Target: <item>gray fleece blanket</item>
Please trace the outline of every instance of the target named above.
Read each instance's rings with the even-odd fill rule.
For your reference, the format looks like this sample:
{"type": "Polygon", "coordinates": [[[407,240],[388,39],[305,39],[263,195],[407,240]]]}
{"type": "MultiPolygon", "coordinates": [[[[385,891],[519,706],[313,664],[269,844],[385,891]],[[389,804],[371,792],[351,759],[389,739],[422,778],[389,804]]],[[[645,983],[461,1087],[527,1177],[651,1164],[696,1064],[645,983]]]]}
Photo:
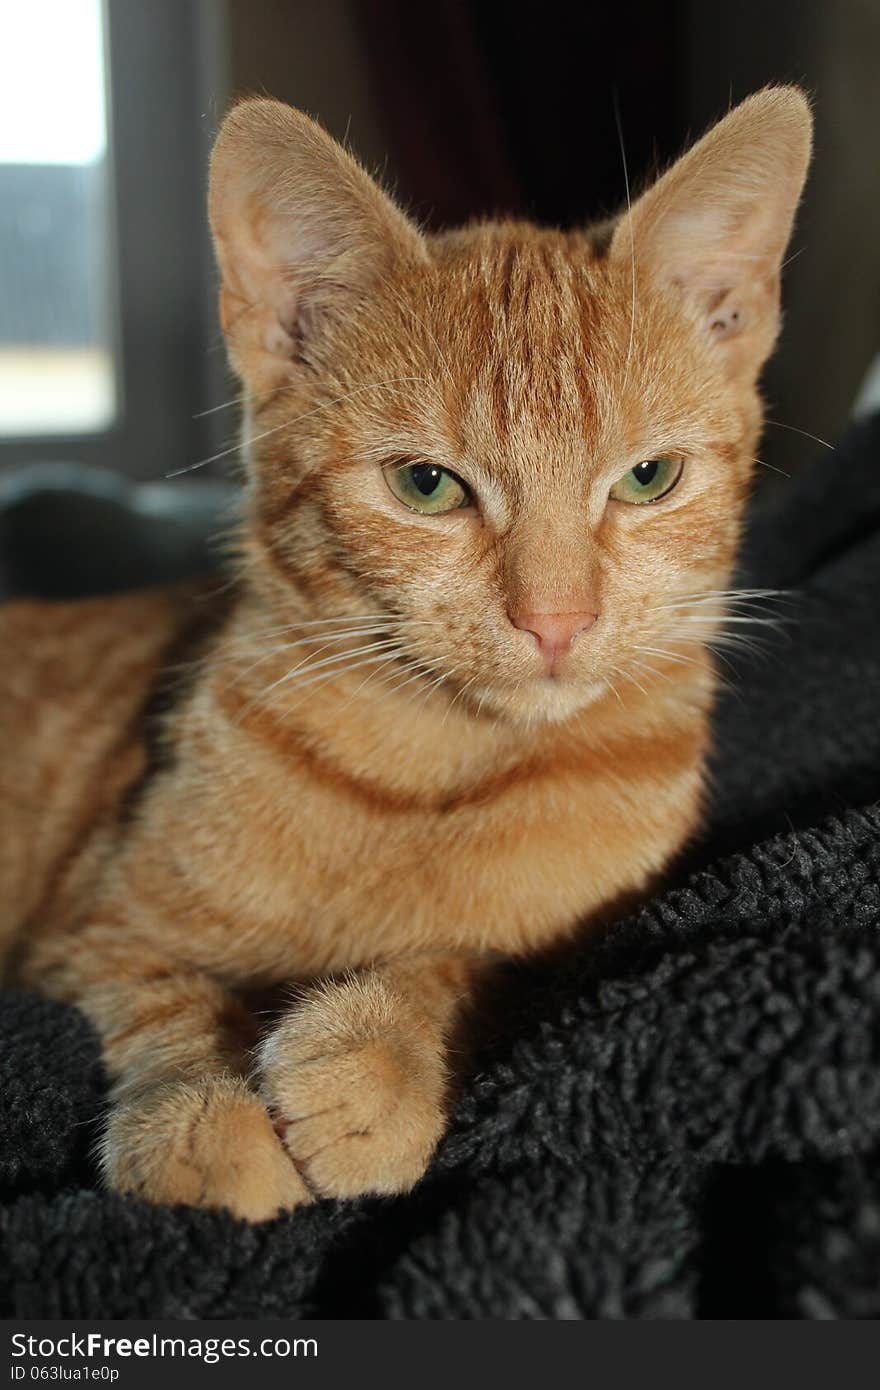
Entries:
{"type": "Polygon", "coordinates": [[[880,425],[874,416],[754,516],[743,569],[748,584],[795,590],[789,622],[759,661],[739,657],[717,716],[711,821],[702,839],[674,869],[671,887],[603,936],[505,974],[450,1131],[424,1183],[406,1198],[320,1205],[254,1228],[217,1213],[154,1208],[101,1191],[90,1156],[104,1091],[97,1042],[81,1015],[33,996],[0,994],[0,1317],[673,1318],[872,1318],[880,1316],[880,425]]]}

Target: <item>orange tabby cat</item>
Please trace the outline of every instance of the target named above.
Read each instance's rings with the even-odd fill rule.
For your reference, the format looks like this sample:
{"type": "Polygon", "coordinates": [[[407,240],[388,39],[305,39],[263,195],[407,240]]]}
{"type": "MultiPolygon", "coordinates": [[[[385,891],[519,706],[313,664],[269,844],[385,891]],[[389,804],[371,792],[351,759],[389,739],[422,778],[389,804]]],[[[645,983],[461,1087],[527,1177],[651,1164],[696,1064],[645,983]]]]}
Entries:
{"type": "Polygon", "coordinates": [[[780,87],[753,96],[725,118],[611,227],[567,234],[517,223],[487,223],[425,237],[341,148],[307,117],[269,100],[244,101],[227,116],[212,159],[211,216],[222,276],[221,311],[232,360],[245,386],[249,508],[240,533],[238,587],[165,715],[159,761],[148,766],[146,708],[164,665],[175,662],[206,605],[181,591],[65,605],[16,603],[3,612],[0,928],[15,979],[82,1008],[102,1035],[113,1097],[101,1153],[107,1182],[155,1201],[221,1206],[254,1220],[322,1195],[401,1192],[421,1177],[444,1126],[446,1041],[473,980],[495,957],[534,952],[653,882],[697,825],[714,675],[706,644],[720,626],[761,419],[756,379],[777,335],[779,271],[808,162],[811,116],[799,91],[780,87]],[[292,1001],[261,1037],[242,991],[296,982],[292,1001]]]}

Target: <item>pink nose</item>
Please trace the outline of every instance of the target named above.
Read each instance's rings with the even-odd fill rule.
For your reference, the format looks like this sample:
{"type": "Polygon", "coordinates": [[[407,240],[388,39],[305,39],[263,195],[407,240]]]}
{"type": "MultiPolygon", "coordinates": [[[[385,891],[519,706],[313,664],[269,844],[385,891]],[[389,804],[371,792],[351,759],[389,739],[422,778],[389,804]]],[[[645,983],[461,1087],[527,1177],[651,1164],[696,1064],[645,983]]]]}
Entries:
{"type": "Polygon", "coordinates": [[[577,637],[592,627],[598,616],[594,613],[584,611],[559,613],[510,613],[513,626],[532,634],[551,671],[563,656],[568,653],[577,637]]]}

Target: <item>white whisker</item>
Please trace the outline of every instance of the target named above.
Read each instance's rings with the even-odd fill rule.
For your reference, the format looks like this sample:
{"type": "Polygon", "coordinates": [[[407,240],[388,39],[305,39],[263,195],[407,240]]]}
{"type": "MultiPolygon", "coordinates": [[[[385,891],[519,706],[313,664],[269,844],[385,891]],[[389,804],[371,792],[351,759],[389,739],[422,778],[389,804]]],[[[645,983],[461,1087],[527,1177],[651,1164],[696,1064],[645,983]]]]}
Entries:
{"type": "Polygon", "coordinates": [[[185,474],[248,448],[253,444],[284,429],[290,428],[359,394],[408,381],[425,381],[426,378],[419,376],[407,376],[368,384],[354,389],[300,415],[268,429],[219,452],[207,458],[168,473],[164,476],[169,479],[185,474]]]}
{"type": "MultiPolygon", "coordinates": [[[[379,682],[380,687],[384,685],[396,675],[400,673],[401,668],[400,661],[401,652],[398,648],[376,666],[375,670],[370,671],[364,679],[357,687],[350,698],[342,708],[340,714],[344,713],[352,702],[361,692],[385,666],[394,665],[395,669],[379,682]]],[[[413,663],[404,663],[403,670],[410,670],[413,663]]]]}
{"type": "Polygon", "coordinates": [[[697,592],[686,595],[670,603],[654,605],[650,611],[659,611],[674,608],[688,607],[694,604],[717,602],[731,603],[756,602],[763,600],[784,601],[792,598],[792,593],[788,590],[760,589],[737,589],[725,590],[720,589],[697,592]]]}
{"type": "MultiPolygon", "coordinates": [[[[621,707],[625,707],[625,703],[617,687],[608,678],[603,678],[608,688],[614,695],[617,699],[621,707]]],[[[624,673],[617,665],[610,668],[611,673],[622,677],[624,673]]]]}
{"type": "Polygon", "coordinates": [[[770,470],[790,480],[792,475],[785,470],[775,465],[756,457],[751,461],[770,470]]]}
{"type": "Polygon", "coordinates": [[[435,674],[438,669],[435,663],[431,663],[421,660],[417,660],[412,663],[414,674],[410,675],[398,685],[393,686],[390,693],[396,694],[408,686],[421,679],[425,679],[425,672],[431,674],[435,674]]]}
{"type": "MultiPolygon", "coordinates": [[[[432,692],[449,679],[450,674],[441,668],[436,679],[428,684],[423,694],[421,703],[426,703],[432,692]]],[[[413,692],[414,699],[416,692],[413,692]]]]}
{"type": "Polygon", "coordinates": [[[669,681],[671,677],[668,672],[664,672],[653,666],[648,663],[633,660],[632,664],[638,668],[647,672],[656,677],[669,681]]]}
{"type": "Polygon", "coordinates": [[[195,420],[203,418],[236,405],[243,404],[251,399],[261,401],[276,395],[283,391],[287,391],[291,389],[289,381],[266,392],[255,393],[252,397],[248,392],[244,392],[222,403],[198,412],[191,417],[195,420]]]}
{"type": "Polygon", "coordinates": [[[764,423],[772,427],[780,428],[797,433],[827,449],[833,451],[835,450],[835,446],[821,438],[803,429],[774,420],[766,419],[764,423]]]}
{"type": "Polygon", "coordinates": [[[631,299],[629,341],[624,367],[624,379],[621,391],[625,390],[628,379],[629,367],[634,344],[634,328],[636,312],[636,261],[630,185],[620,111],[616,93],[614,97],[614,112],[622,160],[627,206],[627,222],[629,231],[631,271],[631,299]]]}
{"type": "Polygon", "coordinates": [[[393,695],[415,680],[424,675],[425,671],[435,669],[419,657],[405,662],[398,662],[397,668],[384,677],[379,683],[380,687],[388,687],[387,693],[393,695]],[[397,684],[390,684],[396,680],[397,684]]]}
{"type": "Polygon", "coordinates": [[[644,685],[640,683],[631,672],[623,668],[620,672],[624,678],[628,680],[648,699],[648,692],[644,685]]]}
{"type": "Polygon", "coordinates": [[[329,672],[332,676],[342,674],[345,670],[352,669],[351,665],[346,665],[347,659],[355,656],[363,657],[370,653],[380,651],[384,653],[389,647],[397,645],[397,639],[390,638],[362,647],[325,657],[317,661],[307,659],[273,682],[255,697],[255,700],[263,700],[275,690],[297,678],[292,689],[298,689],[312,683],[312,672],[329,667],[338,668],[329,672]]]}
{"type": "Polygon", "coordinates": [[[676,621],[698,624],[719,624],[724,625],[728,624],[773,627],[778,627],[785,623],[785,619],[780,617],[765,617],[731,614],[706,615],[681,613],[676,621]]]}
{"type": "MultiPolygon", "coordinates": [[[[667,649],[649,646],[638,645],[635,650],[643,653],[660,657],[675,663],[689,665],[699,666],[702,664],[695,658],[686,656],[682,654],[671,652],[667,649]]],[[[688,638],[692,642],[698,639],[688,638]]]]}
{"type": "Polygon", "coordinates": [[[473,685],[477,678],[475,674],[463,685],[453,697],[447,708],[441,721],[441,727],[445,724],[452,709],[456,702],[463,697],[466,691],[473,685]]]}
{"type": "MultiPolygon", "coordinates": [[[[638,646],[636,650],[648,654],[653,655],[677,665],[692,666],[702,670],[706,667],[706,662],[679,652],[674,652],[664,648],[650,646],[638,646]]],[[[673,635],[671,640],[683,641],[692,645],[697,645],[705,652],[709,649],[706,643],[700,639],[689,636],[680,638],[673,635]]],[[[729,688],[729,681],[716,670],[715,677],[725,688],[729,688]]],[[[736,674],[735,669],[724,657],[719,654],[719,658],[736,674]]]]}
{"type": "MultiPolygon", "coordinates": [[[[369,635],[375,631],[391,633],[392,629],[403,632],[411,627],[438,626],[435,621],[402,619],[386,614],[376,614],[367,619],[350,620],[343,618],[291,623],[274,628],[259,629],[226,641],[226,650],[251,653],[257,644],[270,637],[283,635],[288,632],[297,632],[302,628],[315,629],[330,625],[334,622],[350,624],[335,632],[309,631],[302,639],[302,646],[310,641],[316,642],[344,636],[355,638],[361,635],[369,635]]],[[[282,646],[274,649],[278,651],[286,648],[282,646]]],[[[297,645],[293,642],[285,645],[297,645]]]]}
{"type": "Polygon", "coordinates": [[[386,658],[384,652],[379,654],[364,657],[356,661],[327,670],[322,671],[317,675],[312,675],[309,671],[307,679],[299,679],[293,686],[294,691],[306,688],[314,684],[346,675],[351,671],[367,666],[385,662],[386,658]]]}
{"type": "MultiPolygon", "coordinates": [[[[238,673],[226,689],[232,689],[260,665],[286,651],[320,642],[321,644],[311,655],[317,655],[333,645],[358,638],[374,635],[389,635],[386,627],[374,626],[369,628],[351,629],[338,633],[321,633],[272,647],[238,673]]],[[[307,656],[294,671],[307,664],[309,657],[307,656]]]]}
{"type": "Polygon", "coordinates": [[[318,619],[298,620],[278,627],[260,630],[259,636],[271,636],[301,628],[323,626],[334,623],[355,625],[360,623],[385,621],[386,622],[399,621],[386,611],[376,613],[348,616],[335,616],[318,619]]]}
{"type": "Polygon", "coordinates": [[[614,695],[622,707],[625,705],[616,686],[606,677],[602,679],[604,684],[610,693],[614,695]]]}

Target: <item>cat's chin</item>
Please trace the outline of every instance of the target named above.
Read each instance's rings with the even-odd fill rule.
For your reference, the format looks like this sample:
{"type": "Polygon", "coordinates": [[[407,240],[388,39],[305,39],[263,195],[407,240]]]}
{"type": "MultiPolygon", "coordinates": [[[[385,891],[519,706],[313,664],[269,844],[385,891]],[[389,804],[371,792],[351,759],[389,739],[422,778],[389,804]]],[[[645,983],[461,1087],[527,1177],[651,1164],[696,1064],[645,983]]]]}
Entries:
{"type": "Polygon", "coordinates": [[[601,680],[583,684],[549,678],[539,678],[527,684],[505,689],[497,687],[477,692],[471,707],[482,715],[527,727],[534,727],[540,723],[558,724],[581,713],[609,694],[609,686],[601,680]]]}

